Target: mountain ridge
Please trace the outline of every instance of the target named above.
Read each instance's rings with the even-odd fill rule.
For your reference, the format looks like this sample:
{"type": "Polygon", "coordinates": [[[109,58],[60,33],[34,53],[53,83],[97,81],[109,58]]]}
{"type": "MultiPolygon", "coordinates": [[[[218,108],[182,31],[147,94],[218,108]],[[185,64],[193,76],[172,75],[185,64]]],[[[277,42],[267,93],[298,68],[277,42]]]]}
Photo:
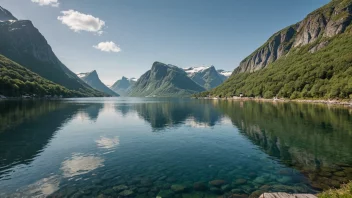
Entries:
{"type": "MultiPolygon", "coordinates": [[[[0,22],[0,53],[12,60],[25,67],[33,72],[38,74],[42,77],[61,85],[71,90],[81,91],[83,95],[98,96],[105,95],[93,89],[79,78],[58,59],[52,50],[52,49],[45,38],[33,24],[30,20],[7,20],[0,22]]],[[[3,16],[6,12],[7,17],[13,14],[3,8],[0,9],[3,16]]]]}
{"type": "Polygon", "coordinates": [[[106,86],[100,79],[96,70],[93,70],[93,71],[85,73],[81,73],[77,75],[79,76],[80,75],[82,76],[80,78],[86,83],[97,90],[102,92],[111,96],[119,96],[119,94],[118,94],[106,86]]]}
{"type": "Polygon", "coordinates": [[[117,93],[121,96],[126,96],[131,92],[132,86],[136,83],[135,78],[130,78],[130,79],[124,76],[123,77],[115,82],[110,88],[111,89],[117,93]]]}
{"type": "Polygon", "coordinates": [[[241,62],[239,66],[234,71],[229,79],[224,83],[212,90],[194,95],[203,97],[206,96],[227,97],[238,96],[241,94],[245,96],[270,98],[274,97],[296,99],[352,99],[352,59],[351,55],[352,47],[352,0],[332,0],[331,2],[307,15],[302,21],[287,27],[271,36],[268,41],[241,62]]]}
{"type": "Polygon", "coordinates": [[[132,90],[129,96],[159,96],[163,97],[176,96],[188,96],[195,93],[200,92],[206,90],[188,77],[186,72],[182,69],[178,67],[173,65],[169,65],[159,62],[154,62],[151,69],[149,70],[141,76],[132,88],[132,90]]]}
{"type": "MultiPolygon", "coordinates": [[[[253,72],[265,68],[266,66],[289,53],[291,49],[313,43],[318,40],[324,37],[331,37],[343,33],[352,20],[351,14],[352,12],[352,8],[350,0],[332,0],[329,4],[317,9],[308,15],[301,21],[295,24],[289,26],[273,34],[264,44],[243,60],[240,64],[234,71],[235,74],[245,72],[253,72]],[[343,17],[344,13],[348,16],[343,17]]],[[[320,46],[319,49],[320,49],[325,46],[320,46]]],[[[314,53],[317,50],[313,50],[314,53]]]]}

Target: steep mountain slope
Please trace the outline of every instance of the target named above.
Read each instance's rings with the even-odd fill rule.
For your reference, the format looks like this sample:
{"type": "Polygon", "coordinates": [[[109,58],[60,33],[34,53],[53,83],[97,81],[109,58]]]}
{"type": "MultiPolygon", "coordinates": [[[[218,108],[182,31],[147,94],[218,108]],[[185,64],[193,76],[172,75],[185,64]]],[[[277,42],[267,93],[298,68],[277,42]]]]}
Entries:
{"type": "Polygon", "coordinates": [[[352,0],[332,0],[331,2],[308,15],[303,21],[282,30],[274,35],[262,46],[241,62],[239,67],[235,69],[230,79],[220,86],[210,92],[201,94],[203,96],[210,94],[214,96],[230,96],[242,93],[248,96],[261,96],[266,98],[270,98],[276,96],[290,98],[352,98],[352,58],[351,54],[352,50],[351,24],[352,18],[352,0]]]}
{"type": "Polygon", "coordinates": [[[203,87],[208,90],[214,88],[218,86],[222,83],[227,79],[227,77],[221,74],[216,70],[214,66],[209,66],[211,67],[193,67],[184,69],[188,76],[189,77],[194,81],[203,87]]]}
{"type": "Polygon", "coordinates": [[[206,90],[188,77],[186,72],[176,66],[168,65],[158,62],[154,62],[152,68],[140,77],[139,79],[133,87],[131,91],[130,96],[160,96],[164,97],[175,96],[188,96],[195,93],[200,92],[206,90]]]}
{"type": "Polygon", "coordinates": [[[116,81],[110,88],[111,89],[117,93],[121,96],[127,96],[131,90],[131,87],[136,83],[136,79],[134,78],[129,79],[123,76],[121,79],[116,81]]]}
{"type": "Polygon", "coordinates": [[[57,96],[61,95],[65,97],[69,97],[86,96],[81,93],[76,91],[69,90],[66,88],[43,78],[37,74],[29,70],[7,58],[1,55],[0,56],[0,95],[3,95],[13,97],[18,97],[27,94],[41,96],[49,95],[53,96],[57,95],[57,96]]]}
{"type": "Polygon", "coordinates": [[[0,22],[10,20],[16,20],[18,19],[14,17],[9,11],[5,9],[0,6],[0,22]]]}
{"type": "Polygon", "coordinates": [[[120,95],[116,93],[109,88],[104,84],[103,84],[99,78],[98,74],[97,74],[96,70],[91,71],[93,72],[83,73],[77,74],[78,78],[79,77],[85,82],[92,87],[98,90],[111,96],[118,96],[120,95]]]}
{"type": "Polygon", "coordinates": [[[53,52],[43,35],[34,27],[31,21],[27,20],[16,20],[8,11],[1,7],[0,8],[0,13],[1,19],[14,19],[0,22],[0,53],[30,70],[45,78],[72,90],[76,90],[82,92],[83,95],[97,96],[103,95],[89,86],[80,79],[62,63],[60,61],[53,52]]]}

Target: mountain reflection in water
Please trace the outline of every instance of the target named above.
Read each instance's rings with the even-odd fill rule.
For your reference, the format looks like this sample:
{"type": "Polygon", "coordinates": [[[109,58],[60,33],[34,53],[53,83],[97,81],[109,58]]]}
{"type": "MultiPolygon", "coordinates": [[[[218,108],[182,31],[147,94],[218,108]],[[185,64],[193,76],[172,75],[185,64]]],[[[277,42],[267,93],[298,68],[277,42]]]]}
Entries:
{"type": "Polygon", "coordinates": [[[182,192],[194,196],[193,182],[203,182],[206,186],[203,194],[228,194],[232,191],[242,194],[250,195],[265,187],[265,191],[304,192],[314,192],[331,187],[336,187],[352,179],[352,109],[310,104],[226,101],[215,100],[165,99],[148,98],[142,99],[119,99],[86,99],[55,101],[0,101],[0,189],[8,189],[1,196],[45,196],[49,195],[60,196],[72,195],[79,189],[84,189],[80,193],[93,196],[102,194],[108,195],[109,190],[119,185],[124,185],[135,195],[155,196],[161,193],[169,193],[176,196],[166,185],[182,184],[190,190],[182,192]],[[212,191],[208,182],[216,179],[225,179],[229,186],[216,192],[212,191]],[[246,182],[238,185],[238,181],[246,182]]]}

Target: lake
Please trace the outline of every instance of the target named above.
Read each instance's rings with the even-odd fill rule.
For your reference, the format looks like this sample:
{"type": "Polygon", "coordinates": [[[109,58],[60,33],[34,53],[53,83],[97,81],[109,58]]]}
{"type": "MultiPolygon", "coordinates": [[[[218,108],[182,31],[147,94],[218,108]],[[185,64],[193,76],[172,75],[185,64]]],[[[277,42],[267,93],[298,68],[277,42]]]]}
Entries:
{"type": "Polygon", "coordinates": [[[331,187],[336,187],[352,179],[352,109],[313,104],[281,103],[246,101],[205,100],[165,98],[84,98],[55,101],[0,101],[0,197],[136,197],[214,197],[235,195],[239,197],[257,197],[264,192],[315,193],[331,187]]]}

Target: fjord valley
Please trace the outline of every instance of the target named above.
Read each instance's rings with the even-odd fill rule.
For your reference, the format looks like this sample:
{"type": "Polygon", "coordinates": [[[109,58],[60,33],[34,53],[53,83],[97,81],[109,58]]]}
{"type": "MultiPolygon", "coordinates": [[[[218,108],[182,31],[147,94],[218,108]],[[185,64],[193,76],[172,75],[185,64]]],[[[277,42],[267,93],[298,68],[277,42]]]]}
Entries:
{"type": "Polygon", "coordinates": [[[130,198],[323,198],[348,198],[352,197],[352,64],[352,0],[242,1],[164,0],[136,1],[93,0],[77,1],[55,0],[0,0],[0,197],[9,198],[21,197],[130,198]],[[342,101],[345,105],[314,104],[307,100],[342,101]]]}

